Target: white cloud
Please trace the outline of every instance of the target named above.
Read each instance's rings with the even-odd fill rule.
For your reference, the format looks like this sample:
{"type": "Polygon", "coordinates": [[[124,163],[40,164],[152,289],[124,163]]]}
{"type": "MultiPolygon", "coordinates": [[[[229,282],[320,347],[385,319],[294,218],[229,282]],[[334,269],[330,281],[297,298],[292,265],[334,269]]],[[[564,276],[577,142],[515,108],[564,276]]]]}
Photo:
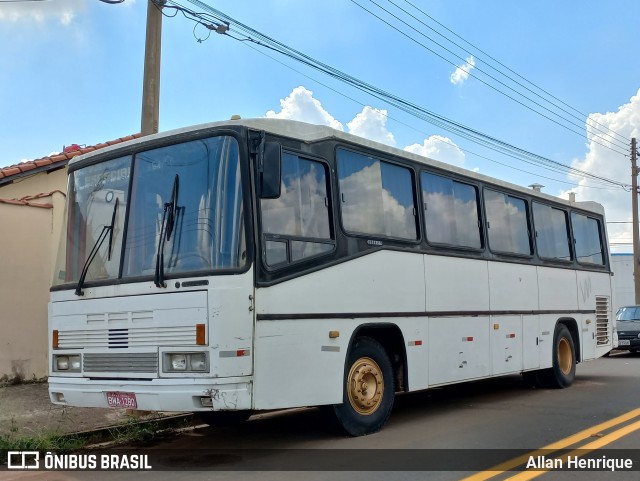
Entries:
{"type": "Polygon", "coordinates": [[[433,135],[424,140],[423,144],[413,144],[404,148],[404,150],[412,153],[461,167],[464,167],[465,156],[464,152],[454,143],[449,138],[437,135],[433,135]]]}
{"type": "Polygon", "coordinates": [[[35,22],[39,24],[43,24],[53,20],[65,26],[70,25],[78,12],[86,8],[86,2],[83,0],[57,0],[49,2],[14,2],[3,4],[0,10],[0,22],[22,23],[29,22],[35,22]]]}
{"type": "Polygon", "coordinates": [[[455,71],[451,74],[450,79],[451,83],[455,85],[461,84],[467,80],[471,71],[475,66],[475,58],[471,55],[466,59],[466,63],[461,66],[457,66],[455,71]]]}
{"type": "Polygon", "coordinates": [[[266,118],[274,118],[296,120],[321,125],[326,125],[338,130],[344,131],[343,124],[338,121],[324,109],[319,101],[313,97],[313,92],[302,86],[293,89],[291,93],[284,99],[280,99],[281,111],[277,113],[272,110],[266,113],[266,118]]]}
{"type": "MultiPolygon", "coordinates": [[[[578,169],[598,174],[604,177],[631,184],[629,159],[599,144],[611,146],[611,143],[601,137],[595,138],[593,134],[604,135],[593,128],[603,129],[608,128],[627,138],[640,137],[640,90],[633,96],[629,102],[619,107],[618,112],[598,113],[591,113],[587,120],[587,132],[589,140],[588,151],[583,159],[577,159],[572,162],[572,166],[578,169]]],[[[631,205],[631,194],[621,189],[604,190],[584,187],[594,183],[584,179],[572,178],[573,181],[579,182],[580,186],[571,190],[576,192],[578,201],[592,200],[601,203],[605,208],[608,221],[629,222],[632,218],[631,205]]],[[[629,242],[632,237],[631,224],[608,224],[610,242],[629,242]]],[[[630,252],[631,245],[613,250],[630,252]]],[[[616,150],[625,150],[624,148],[616,146],[616,150]]],[[[630,145],[626,150],[630,151],[630,145]]],[[[564,193],[565,199],[568,193],[564,193]]]]}
{"type": "Polygon", "coordinates": [[[366,105],[361,112],[357,114],[355,118],[347,124],[350,133],[375,141],[383,143],[394,147],[396,143],[394,136],[386,127],[387,117],[387,111],[374,108],[366,105]]]}

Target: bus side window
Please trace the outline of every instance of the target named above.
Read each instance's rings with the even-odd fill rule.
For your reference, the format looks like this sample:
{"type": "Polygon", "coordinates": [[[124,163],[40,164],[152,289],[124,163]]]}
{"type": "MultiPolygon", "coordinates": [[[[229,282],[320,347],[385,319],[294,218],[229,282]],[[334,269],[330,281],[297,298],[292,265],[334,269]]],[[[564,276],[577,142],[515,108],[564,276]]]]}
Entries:
{"type": "Polygon", "coordinates": [[[568,240],[569,238],[567,215],[565,211],[543,204],[536,202],[532,203],[538,254],[541,258],[559,260],[570,261],[571,257],[568,240]]]}
{"type": "Polygon", "coordinates": [[[602,242],[601,229],[600,224],[598,220],[578,213],[572,212],[571,217],[577,261],[583,264],[591,264],[604,265],[604,250],[602,242]]]}
{"type": "Polygon", "coordinates": [[[358,153],[339,148],[337,154],[342,220],[345,231],[360,234],[368,234],[416,241],[418,237],[414,190],[411,169],[383,161],[358,153]]]}
{"type": "Polygon", "coordinates": [[[496,252],[519,255],[532,255],[531,241],[529,235],[529,223],[527,209],[525,200],[489,189],[485,189],[485,205],[487,218],[489,245],[492,251],[496,252]]]}
{"type": "Polygon", "coordinates": [[[482,248],[480,230],[480,223],[477,200],[478,196],[477,188],[469,184],[461,183],[439,175],[423,172],[421,176],[421,180],[424,203],[424,214],[427,239],[429,243],[479,249],[482,248]]]}
{"type": "Polygon", "coordinates": [[[281,196],[275,199],[261,199],[262,227],[264,238],[265,261],[268,266],[284,265],[333,251],[334,247],[329,211],[329,198],[327,188],[327,175],[325,165],[320,162],[302,158],[289,153],[282,153],[282,173],[281,196]]]}

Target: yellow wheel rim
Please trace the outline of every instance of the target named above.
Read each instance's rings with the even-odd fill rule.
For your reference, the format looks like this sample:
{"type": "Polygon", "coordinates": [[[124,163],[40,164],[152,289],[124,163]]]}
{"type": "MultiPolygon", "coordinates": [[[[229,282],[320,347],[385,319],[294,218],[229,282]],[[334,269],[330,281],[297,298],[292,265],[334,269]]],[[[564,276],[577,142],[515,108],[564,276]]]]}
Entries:
{"type": "Polygon", "coordinates": [[[357,360],[350,369],[347,380],[348,399],[355,411],[362,415],[370,415],[376,412],[382,401],[384,388],[384,379],[379,366],[372,358],[364,357],[357,360]]]}
{"type": "Polygon", "coordinates": [[[571,347],[568,340],[563,337],[559,342],[557,355],[558,359],[558,364],[561,371],[566,375],[570,374],[573,362],[573,358],[572,354],[571,347]]]}

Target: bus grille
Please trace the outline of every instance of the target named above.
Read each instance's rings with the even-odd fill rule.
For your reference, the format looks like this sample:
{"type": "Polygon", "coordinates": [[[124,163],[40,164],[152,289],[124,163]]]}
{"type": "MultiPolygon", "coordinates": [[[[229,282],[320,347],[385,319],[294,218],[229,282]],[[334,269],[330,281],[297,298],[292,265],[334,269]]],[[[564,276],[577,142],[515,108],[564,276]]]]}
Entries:
{"type": "Polygon", "coordinates": [[[598,346],[610,344],[609,331],[609,298],[602,296],[596,296],[596,338],[598,346]]]}
{"type": "Polygon", "coordinates": [[[88,353],[83,355],[83,369],[85,373],[91,372],[110,373],[157,373],[158,367],[158,357],[157,353],[111,353],[102,354],[88,353]]]}
{"type": "Polygon", "coordinates": [[[115,349],[164,346],[191,346],[196,345],[196,325],[186,326],[144,327],[136,327],[105,329],[59,330],[59,348],[63,349],[78,348],[106,348],[115,349]]]}

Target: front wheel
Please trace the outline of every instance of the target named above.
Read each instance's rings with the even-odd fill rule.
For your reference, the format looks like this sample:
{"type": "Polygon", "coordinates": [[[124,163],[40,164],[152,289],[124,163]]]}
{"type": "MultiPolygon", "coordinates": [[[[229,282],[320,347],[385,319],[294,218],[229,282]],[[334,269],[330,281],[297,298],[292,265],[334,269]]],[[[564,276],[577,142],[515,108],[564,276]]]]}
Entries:
{"type": "Polygon", "coordinates": [[[378,432],[388,419],[391,413],[394,401],[394,383],[393,370],[388,356],[381,344],[369,337],[360,337],[355,340],[347,359],[344,372],[343,403],[333,407],[335,415],[342,429],[351,436],[360,436],[378,432]]]}
{"type": "Polygon", "coordinates": [[[573,382],[575,378],[576,364],[576,358],[574,340],[568,328],[563,324],[558,324],[555,329],[552,356],[552,368],[546,370],[541,373],[545,385],[554,388],[565,388],[570,386],[573,382]]]}

